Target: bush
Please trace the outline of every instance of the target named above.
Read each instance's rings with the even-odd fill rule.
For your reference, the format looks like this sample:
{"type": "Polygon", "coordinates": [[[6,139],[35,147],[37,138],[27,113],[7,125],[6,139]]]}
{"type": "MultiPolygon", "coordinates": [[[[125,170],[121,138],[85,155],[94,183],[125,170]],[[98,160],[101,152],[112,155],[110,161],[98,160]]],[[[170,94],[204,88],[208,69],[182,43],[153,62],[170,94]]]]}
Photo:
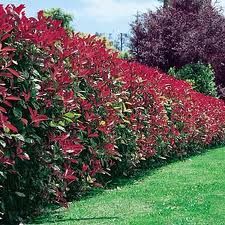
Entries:
{"type": "Polygon", "coordinates": [[[67,30],[71,32],[74,31],[74,30],[71,24],[73,20],[73,15],[69,14],[65,12],[59,8],[52,8],[48,10],[46,10],[45,9],[44,14],[46,17],[50,17],[54,20],[56,20],[60,21],[62,26],[67,30]]]}
{"type": "Polygon", "coordinates": [[[166,72],[172,67],[180,68],[186,65],[200,62],[206,64],[211,64],[215,72],[216,80],[217,85],[225,86],[225,77],[224,79],[225,69],[225,18],[219,10],[212,6],[198,4],[201,2],[197,0],[180,0],[172,7],[162,8],[157,10],[157,12],[149,12],[138,16],[132,24],[131,51],[137,61],[146,65],[157,67],[166,72]]]}
{"type": "Polygon", "coordinates": [[[122,51],[121,53],[120,51],[119,58],[126,60],[130,60],[128,61],[132,60],[132,57],[130,53],[128,52],[130,51],[122,51]]]}
{"type": "Polygon", "coordinates": [[[0,209],[3,224],[16,224],[34,213],[38,214],[46,204],[55,202],[67,207],[67,200],[90,187],[104,185],[104,178],[110,174],[117,175],[118,173],[129,172],[132,168],[143,160],[153,157],[179,157],[225,139],[225,106],[223,101],[195,92],[189,84],[162,73],[155,69],[128,62],[118,58],[117,54],[105,48],[105,44],[97,40],[95,36],[82,37],[78,34],[68,34],[58,21],[54,21],[43,16],[43,12],[39,12],[37,19],[27,18],[23,12],[23,5],[17,7],[9,5],[5,8],[0,5],[0,51],[1,56],[0,85],[0,189],[0,209]]]}
{"type": "Polygon", "coordinates": [[[172,75],[178,79],[186,80],[192,84],[193,89],[204,94],[216,97],[217,95],[216,85],[214,80],[215,78],[214,72],[211,67],[210,65],[206,65],[199,63],[197,64],[190,64],[186,65],[180,69],[176,70],[175,68],[171,68],[168,73],[172,75]]]}

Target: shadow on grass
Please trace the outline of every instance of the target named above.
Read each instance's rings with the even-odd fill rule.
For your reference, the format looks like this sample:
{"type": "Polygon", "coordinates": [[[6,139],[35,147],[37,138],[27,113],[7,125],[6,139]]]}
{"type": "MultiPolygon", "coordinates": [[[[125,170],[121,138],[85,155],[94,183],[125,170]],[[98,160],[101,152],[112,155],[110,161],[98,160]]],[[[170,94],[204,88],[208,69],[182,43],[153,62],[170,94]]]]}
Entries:
{"type": "MultiPolygon", "coordinates": [[[[225,143],[221,145],[211,146],[209,151],[209,148],[202,150],[196,151],[189,154],[184,157],[176,158],[170,157],[172,158],[162,159],[156,157],[142,162],[138,167],[134,169],[132,173],[127,176],[121,175],[116,177],[116,176],[112,177],[106,184],[104,188],[93,188],[88,191],[80,192],[79,197],[71,201],[75,202],[81,200],[88,199],[100,194],[107,190],[111,190],[128,185],[131,185],[138,181],[145,178],[145,177],[150,176],[157,172],[157,170],[162,168],[172,163],[180,161],[185,161],[190,159],[190,157],[198,156],[203,155],[207,152],[217,148],[224,147],[225,143]]],[[[55,205],[48,206],[48,210],[43,213],[42,216],[37,219],[33,218],[32,224],[43,224],[44,222],[51,223],[59,222],[74,221],[102,220],[113,219],[119,219],[119,217],[101,217],[79,218],[73,218],[63,219],[63,211],[59,212],[60,207],[55,205]]]]}
{"type": "Polygon", "coordinates": [[[208,152],[213,150],[216,149],[225,147],[225,143],[221,143],[223,144],[214,144],[204,149],[200,149],[195,151],[190,151],[186,156],[176,157],[172,156],[165,159],[157,157],[152,158],[142,162],[134,169],[131,171],[133,172],[128,175],[121,175],[113,176],[112,179],[107,182],[104,188],[105,189],[93,189],[86,193],[85,194],[82,198],[82,199],[91,198],[95,196],[96,194],[100,194],[106,190],[118,188],[116,187],[122,187],[127,185],[131,185],[138,181],[154,174],[160,169],[166,166],[176,162],[180,162],[188,160],[192,157],[204,155],[208,152]]]}
{"type": "MultiPolygon", "coordinates": [[[[105,220],[120,219],[120,217],[88,217],[84,218],[76,218],[60,219],[48,220],[44,221],[50,224],[52,223],[53,224],[57,222],[57,223],[60,222],[78,221],[83,221],[98,220],[105,220]]],[[[43,224],[43,221],[36,221],[34,222],[32,223],[34,224],[43,224]]]]}

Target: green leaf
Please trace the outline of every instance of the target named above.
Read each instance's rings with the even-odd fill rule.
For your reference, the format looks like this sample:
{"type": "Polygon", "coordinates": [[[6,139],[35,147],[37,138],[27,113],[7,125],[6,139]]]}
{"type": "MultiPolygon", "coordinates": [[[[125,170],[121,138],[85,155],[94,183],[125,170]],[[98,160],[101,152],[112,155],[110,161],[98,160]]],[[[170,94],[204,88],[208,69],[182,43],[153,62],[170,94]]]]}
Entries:
{"type": "Polygon", "coordinates": [[[50,127],[57,127],[57,123],[56,123],[53,121],[52,120],[49,124],[50,127]]]}
{"type": "Polygon", "coordinates": [[[13,112],[14,116],[18,118],[19,119],[21,119],[23,115],[22,111],[18,108],[13,108],[13,112]]]}
{"type": "MultiPolygon", "coordinates": [[[[65,126],[65,122],[63,121],[59,121],[58,125],[59,125],[63,127],[65,126]]],[[[72,120],[72,122],[73,122],[73,121],[72,120]]]]}
{"type": "Polygon", "coordinates": [[[41,144],[42,140],[42,138],[35,134],[33,134],[29,136],[31,137],[30,138],[34,139],[35,141],[36,142],[40,144],[41,144]]]}
{"type": "Polygon", "coordinates": [[[20,105],[21,106],[25,109],[27,109],[27,106],[25,101],[23,100],[21,100],[19,101],[20,105]]]}
{"type": "Polygon", "coordinates": [[[24,142],[25,141],[24,137],[20,134],[13,134],[10,136],[14,137],[19,140],[24,142]]]}
{"type": "Polygon", "coordinates": [[[5,179],[6,177],[6,176],[1,170],[0,172],[0,176],[4,177],[5,179]]]}
{"type": "Polygon", "coordinates": [[[65,117],[64,117],[62,118],[71,123],[74,121],[69,118],[65,117]]]}
{"type": "Polygon", "coordinates": [[[25,138],[25,142],[31,144],[35,143],[33,142],[35,141],[31,138],[25,138]]]}
{"type": "Polygon", "coordinates": [[[58,129],[64,132],[66,132],[65,128],[61,126],[57,126],[58,129]]]}
{"type": "Polygon", "coordinates": [[[75,113],[74,114],[76,118],[80,118],[81,116],[81,114],[75,113]]]}
{"type": "Polygon", "coordinates": [[[27,196],[23,193],[19,192],[15,192],[16,195],[20,197],[25,197],[27,196]]]}
{"type": "Polygon", "coordinates": [[[0,144],[4,147],[6,147],[6,143],[2,140],[0,140],[0,144]]]}
{"type": "Polygon", "coordinates": [[[69,112],[65,114],[64,113],[64,117],[66,117],[72,119],[75,117],[74,113],[73,112],[69,112]]]}

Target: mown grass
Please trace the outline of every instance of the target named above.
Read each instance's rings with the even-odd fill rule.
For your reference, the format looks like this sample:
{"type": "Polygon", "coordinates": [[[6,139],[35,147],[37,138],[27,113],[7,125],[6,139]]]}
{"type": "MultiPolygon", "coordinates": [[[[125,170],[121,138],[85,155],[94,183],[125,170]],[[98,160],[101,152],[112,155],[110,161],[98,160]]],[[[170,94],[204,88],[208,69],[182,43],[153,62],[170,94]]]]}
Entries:
{"type": "Polygon", "coordinates": [[[113,188],[83,199],[82,200],[73,202],[67,210],[63,209],[47,213],[43,216],[36,219],[32,224],[51,225],[114,225],[204,225],[225,225],[225,148],[218,148],[201,155],[193,157],[183,161],[173,163],[158,169],[146,171],[141,175],[129,181],[122,179],[118,180],[118,185],[113,188]]]}

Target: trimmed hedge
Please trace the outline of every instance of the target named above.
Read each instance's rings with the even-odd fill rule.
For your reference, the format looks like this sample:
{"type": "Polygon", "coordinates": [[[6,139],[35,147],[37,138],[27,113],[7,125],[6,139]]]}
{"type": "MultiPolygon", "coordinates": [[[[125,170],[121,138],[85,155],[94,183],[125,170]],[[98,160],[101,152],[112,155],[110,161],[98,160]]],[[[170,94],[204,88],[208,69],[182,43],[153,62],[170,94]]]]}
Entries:
{"type": "Polygon", "coordinates": [[[37,19],[25,17],[23,4],[17,7],[10,5],[6,7],[0,6],[0,66],[0,183],[0,210],[3,223],[13,224],[34,213],[39,213],[46,204],[55,202],[67,207],[67,195],[75,195],[91,186],[100,186],[104,184],[104,177],[111,173],[116,174],[130,170],[141,161],[153,157],[166,157],[182,156],[216,142],[223,141],[225,132],[225,105],[223,101],[195,92],[189,84],[162,73],[155,69],[146,67],[136,63],[130,63],[118,58],[116,53],[106,49],[103,43],[92,36],[80,38],[78,34],[68,35],[59,22],[44,17],[43,12],[39,12],[37,19]]]}

